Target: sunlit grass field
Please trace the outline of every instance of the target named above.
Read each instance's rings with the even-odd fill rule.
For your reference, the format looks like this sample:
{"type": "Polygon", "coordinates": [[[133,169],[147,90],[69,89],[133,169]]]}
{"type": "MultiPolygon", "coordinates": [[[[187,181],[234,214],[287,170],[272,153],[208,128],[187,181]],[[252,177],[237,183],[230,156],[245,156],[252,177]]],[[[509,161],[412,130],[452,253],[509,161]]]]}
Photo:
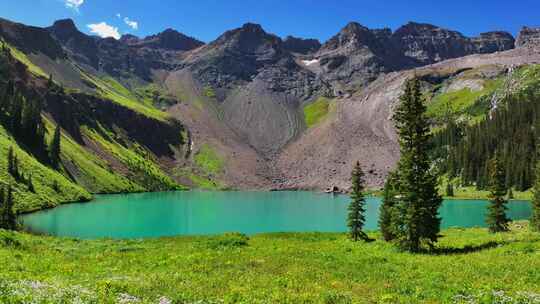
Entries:
{"type": "Polygon", "coordinates": [[[351,242],[345,234],[323,233],[288,233],[266,234],[247,237],[239,234],[228,234],[220,236],[182,237],[141,240],[104,240],[84,241],[16,233],[0,232],[0,303],[343,303],[538,303],[540,299],[540,234],[529,233],[526,223],[516,223],[510,233],[493,235],[482,229],[446,229],[436,250],[430,253],[414,254],[400,252],[392,245],[381,241],[375,232],[370,235],[378,240],[370,243],[351,242]]]}

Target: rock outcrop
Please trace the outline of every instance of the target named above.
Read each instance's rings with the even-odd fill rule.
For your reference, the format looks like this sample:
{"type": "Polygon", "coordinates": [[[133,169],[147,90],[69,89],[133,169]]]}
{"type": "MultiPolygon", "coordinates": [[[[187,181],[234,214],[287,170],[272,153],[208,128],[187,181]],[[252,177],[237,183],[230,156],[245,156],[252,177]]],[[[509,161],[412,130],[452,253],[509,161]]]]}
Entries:
{"type": "Polygon", "coordinates": [[[491,53],[513,49],[515,45],[515,39],[510,33],[502,31],[493,31],[491,32],[481,33],[479,37],[470,38],[474,47],[473,51],[476,50],[476,53],[482,54],[491,53]]]}
{"type": "Polygon", "coordinates": [[[63,50],[49,34],[47,30],[43,28],[35,27],[13,22],[0,18],[0,38],[4,39],[4,40],[25,53],[36,54],[42,54],[54,60],[64,58],[65,54],[63,50]]]}
{"type": "Polygon", "coordinates": [[[307,55],[305,54],[313,53],[320,49],[321,43],[316,39],[304,39],[291,36],[287,36],[283,42],[283,47],[287,50],[294,53],[302,54],[307,55]]]}
{"type": "Polygon", "coordinates": [[[382,73],[391,71],[393,69],[386,63],[391,61],[394,54],[394,48],[388,46],[391,31],[386,29],[380,30],[371,30],[353,21],[343,28],[340,32],[325,43],[315,55],[319,66],[319,74],[335,86],[344,85],[350,87],[356,87],[365,85],[382,73]]]}
{"type": "Polygon", "coordinates": [[[239,84],[249,82],[257,74],[260,68],[271,65],[280,64],[285,66],[292,61],[292,56],[284,50],[281,39],[274,35],[266,33],[260,25],[247,23],[240,28],[228,31],[216,39],[195,52],[185,63],[190,66],[196,77],[200,81],[215,88],[232,88],[239,84]]]}
{"type": "Polygon", "coordinates": [[[389,29],[370,29],[354,22],[344,27],[338,34],[327,41],[313,57],[317,62],[317,66],[310,66],[313,70],[317,71],[327,80],[337,86],[342,86],[350,90],[355,90],[359,87],[364,86],[382,73],[401,70],[436,63],[447,59],[456,58],[472,54],[490,53],[512,49],[514,45],[514,38],[507,32],[493,32],[483,33],[479,37],[469,38],[458,32],[445,29],[429,24],[415,23],[411,22],[397,29],[394,33],[389,29]]]}
{"type": "Polygon", "coordinates": [[[540,28],[537,28],[523,27],[518,35],[516,42],[516,47],[538,46],[540,46],[540,28]]]}
{"type": "Polygon", "coordinates": [[[173,29],[168,29],[156,35],[149,36],[141,40],[128,39],[124,39],[124,41],[133,46],[142,47],[146,47],[155,49],[159,49],[179,51],[188,51],[204,45],[204,43],[194,38],[185,35],[173,29]]]}
{"type": "Polygon", "coordinates": [[[89,36],[79,31],[71,19],[63,19],[55,22],[52,26],[47,28],[49,32],[68,52],[76,61],[85,63],[97,69],[99,66],[97,39],[89,36]]]}

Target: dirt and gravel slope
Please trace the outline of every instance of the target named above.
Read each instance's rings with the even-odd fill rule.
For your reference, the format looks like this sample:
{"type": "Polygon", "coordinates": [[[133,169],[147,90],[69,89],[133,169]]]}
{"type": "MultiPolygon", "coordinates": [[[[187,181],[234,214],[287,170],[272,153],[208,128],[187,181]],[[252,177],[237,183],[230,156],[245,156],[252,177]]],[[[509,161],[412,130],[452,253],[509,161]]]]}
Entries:
{"type": "Polygon", "coordinates": [[[527,47],[491,54],[467,56],[412,70],[382,75],[365,89],[349,98],[338,99],[334,100],[333,111],[324,122],[309,130],[292,143],[285,147],[278,157],[276,163],[282,176],[283,183],[274,187],[295,188],[324,189],[334,185],[344,189],[348,187],[351,169],[355,161],[359,160],[367,171],[367,181],[372,186],[380,188],[388,171],[393,168],[399,157],[395,131],[391,119],[392,107],[398,99],[403,85],[406,79],[415,75],[436,75],[451,74],[457,71],[491,65],[498,65],[509,68],[526,64],[540,64],[540,47],[527,47]]]}

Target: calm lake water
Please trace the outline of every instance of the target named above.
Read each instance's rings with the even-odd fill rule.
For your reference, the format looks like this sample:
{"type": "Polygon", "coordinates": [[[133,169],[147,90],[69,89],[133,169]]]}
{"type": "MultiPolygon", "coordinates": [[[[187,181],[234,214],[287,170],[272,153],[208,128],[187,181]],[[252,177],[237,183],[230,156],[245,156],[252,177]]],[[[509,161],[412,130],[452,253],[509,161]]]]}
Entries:
{"type": "MultiPolygon", "coordinates": [[[[54,209],[23,216],[24,226],[31,231],[59,236],[67,236],[87,239],[107,237],[114,238],[137,238],[182,235],[220,234],[226,232],[240,232],[248,234],[268,232],[312,231],[327,232],[339,232],[346,231],[345,217],[349,200],[348,196],[342,195],[336,196],[312,192],[203,192],[191,191],[116,195],[98,195],[93,202],[65,205],[54,209]]],[[[485,226],[484,218],[487,204],[486,200],[451,200],[444,203],[440,210],[443,227],[462,227],[485,226]]],[[[508,216],[515,220],[528,218],[531,213],[530,203],[523,201],[514,201],[509,204],[508,216]]],[[[380,199],[370,198],[367,205],[367,230],[376,230],[380,199]]]]}

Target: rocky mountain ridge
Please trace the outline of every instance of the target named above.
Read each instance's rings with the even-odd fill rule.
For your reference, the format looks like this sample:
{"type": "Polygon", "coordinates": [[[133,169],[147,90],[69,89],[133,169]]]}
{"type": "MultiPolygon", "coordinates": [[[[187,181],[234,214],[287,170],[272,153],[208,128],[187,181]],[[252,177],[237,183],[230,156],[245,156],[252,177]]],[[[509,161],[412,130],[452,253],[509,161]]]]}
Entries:
{"type": "Polygon", "coordinates": [[[540,46],[540,28],[537,28],[523,27],[520,32],[516,41],[516,47],[535,46],[540,46]]]}
{"type": "Polygon", "coordinates": [[[508,50],[514,48],[514,38],[508,32],[493,32],[483,33],[478,37],[468,38],[458,32],[449,30],[432,25],[411,22],[399,28],[394,32],[387,28],[383,29],[370,29],[352,21],[336,35],[327,41],[313,56],[316,63],[318,74],[330,82],[353,91],[365,85],[382,73],[412,68],[430,64],[453,58],[463,57],[467,55],[489,53],[508,50]]]}
{"type": "Polygon", "coordinates": [[[389,29],[371,29],[354,22],[348,24],[336,35],[321,45],[317,40],[291,37],[284,39],[267,32],[258,24],[249,23],[227,32],[207,44],[173,30],[144,38],[126,34],[120,39],[93,37],[80,32],[71,20],[60,20],[50,27],[42,29],[4,21],[0,23],[0,37],[22,51],[46,73],[65,86],[108,97],[118,97],[121,104],[130,101],[133,108],[139,103],[152,107],[165,95],[169,102],[158,106],[185,125],[189,139],[189,151],[175,155],[174,163],[186,167],[181,170],[182,179],[197,185],[202,178],[236,188],[324,188],[334,183],[342,188],[346,183],[352,162],[358,158],[370,168],[369,184],[378,186],[396,158],[395,138],[390,120],[390,105],[399,94],[401,81],[412,74],[411,69],[427,70],[437,75],[439,64],[453,70],[454,64],[465,68],[478,67],[477,59],[486,64],[498,64],[497,58],[513,57],[520,63],[533,63],[536,57],[534,50],[525,55],[523,46],[533,45],[539,32],[525,27],[516,40],[506,32],[489,32],[470,38],[457,32],[427,24],[409,23],[393,32],[389,29]],[[209,172],[195,158],[210,148],[223,165],[220,170],[209,172]],[[320,122],[310,125],[306,120],[312,114],[321,115],[320,122]],[[31,40],[48,42],[33,44],[31,40]],[[371,101],[383,95],[383,99],[371,101]]]}

